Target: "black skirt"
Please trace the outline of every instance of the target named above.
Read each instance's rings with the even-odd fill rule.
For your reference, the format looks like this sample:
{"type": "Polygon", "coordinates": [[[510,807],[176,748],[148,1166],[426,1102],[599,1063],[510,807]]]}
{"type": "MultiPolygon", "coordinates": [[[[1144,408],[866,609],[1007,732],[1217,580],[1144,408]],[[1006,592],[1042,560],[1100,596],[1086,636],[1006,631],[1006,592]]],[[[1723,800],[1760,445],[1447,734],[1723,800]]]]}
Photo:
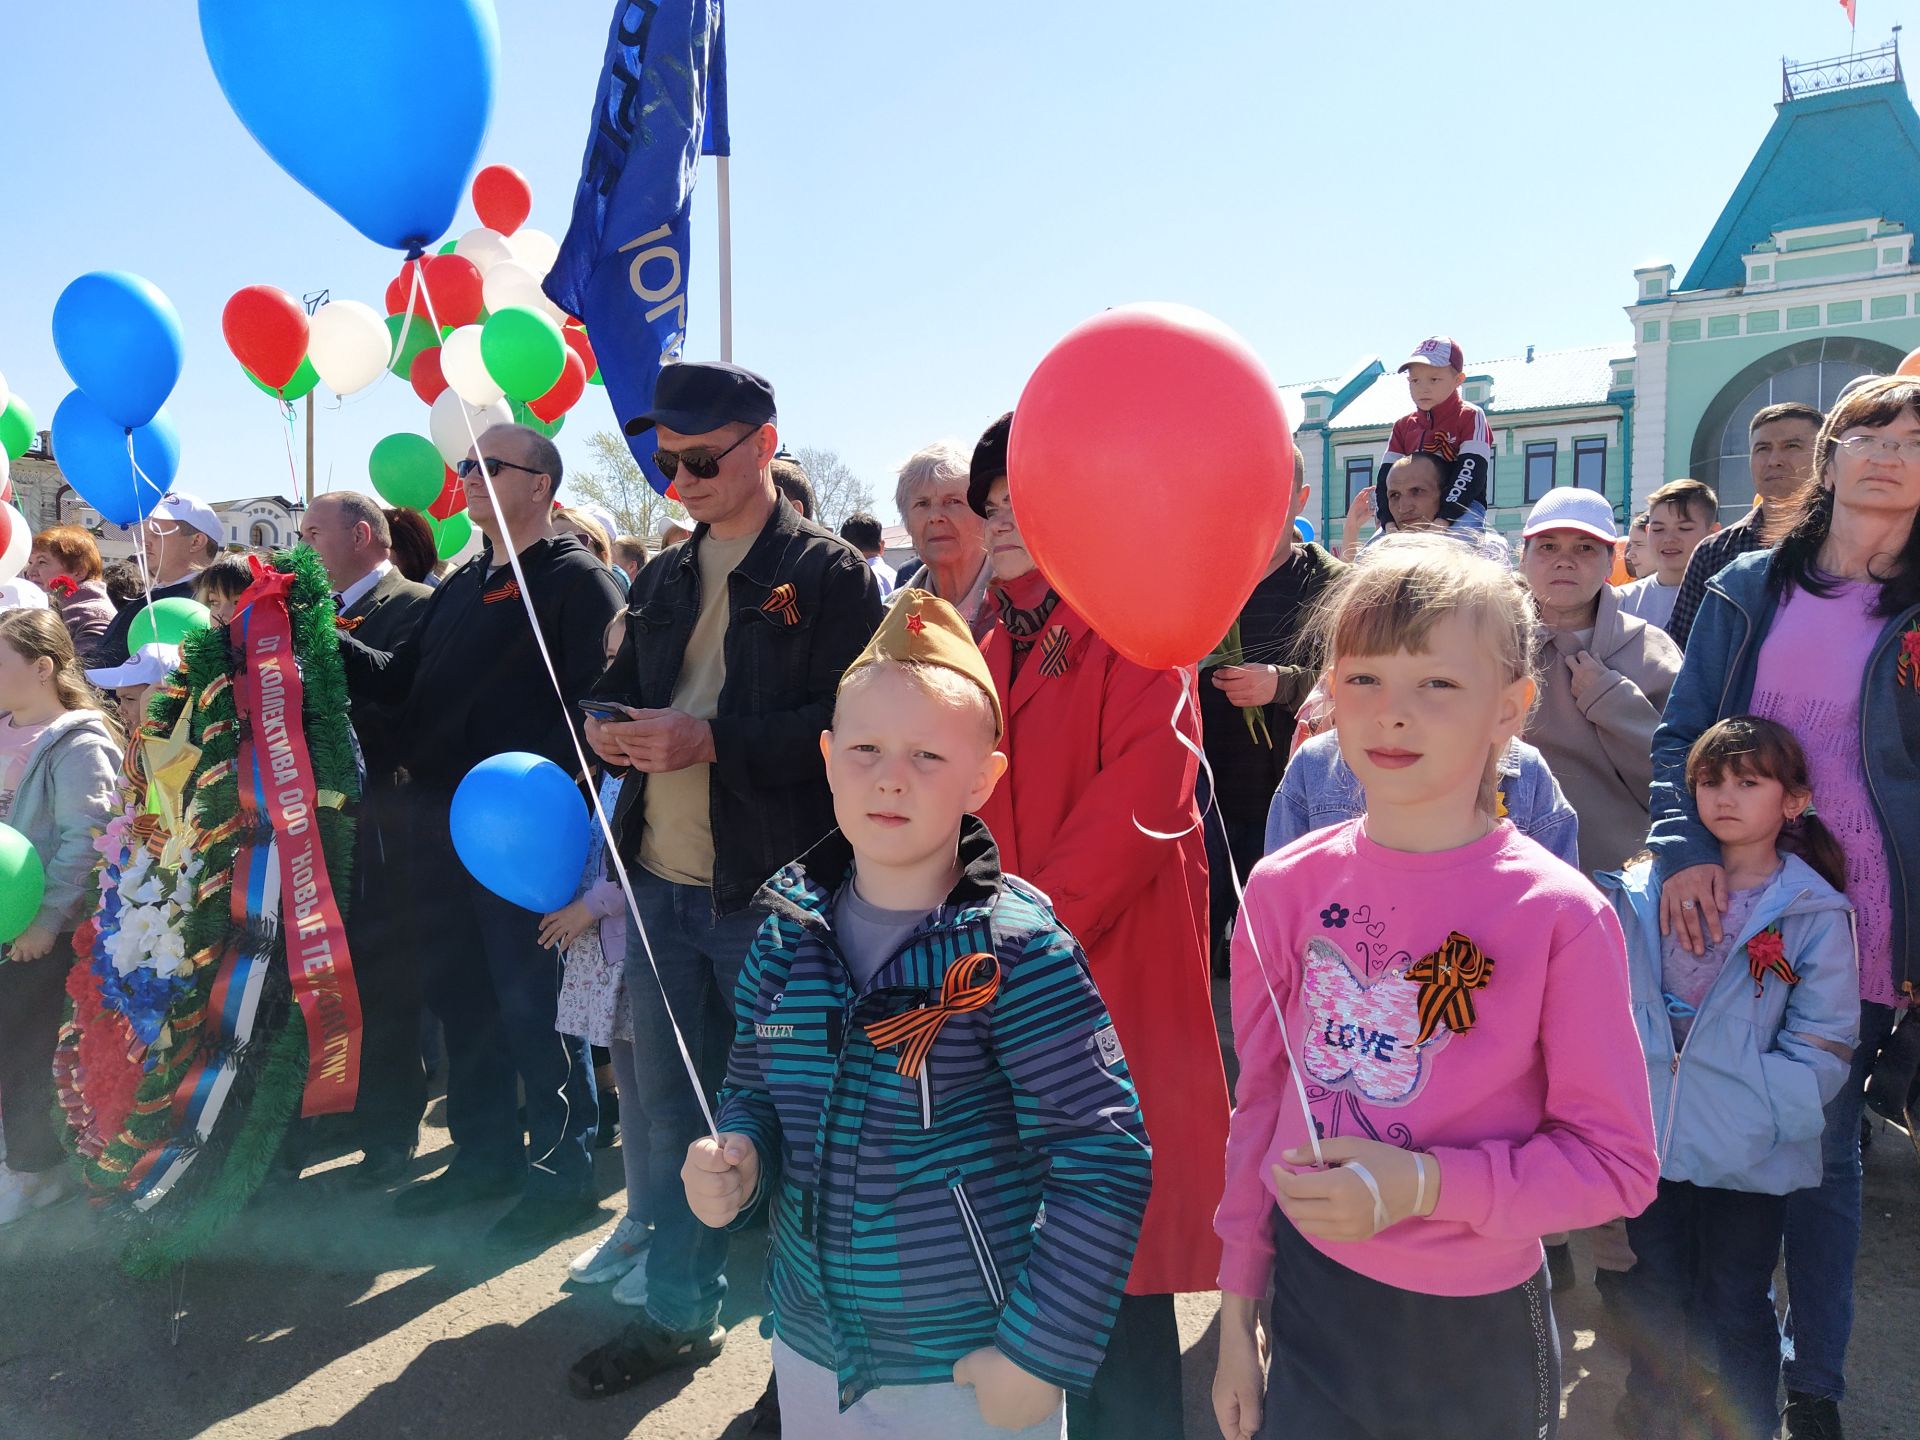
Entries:
{"type": "Polygon", "coordinates": [[[1276,1211],[1271,1360],[1261,1440],[1550,1440],[1557,1434],[1560,1403],[1560,1355],[1544,1269],[1518,1287],[1481,1296],[1437,1296],[1399,1289],[1355,1273],[1320,1252],[1276,1211]]]}

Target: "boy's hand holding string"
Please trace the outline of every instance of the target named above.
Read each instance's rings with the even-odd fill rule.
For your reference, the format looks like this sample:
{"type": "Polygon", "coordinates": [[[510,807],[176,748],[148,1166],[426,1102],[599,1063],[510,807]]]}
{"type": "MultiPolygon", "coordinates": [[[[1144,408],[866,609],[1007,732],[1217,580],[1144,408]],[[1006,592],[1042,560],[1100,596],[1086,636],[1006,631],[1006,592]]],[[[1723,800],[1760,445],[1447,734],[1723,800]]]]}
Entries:
{"type": "Polygon", "coordinates": [[[760,1166],[759,1154],[750,1136],[725,1131],[717,1137],[700,1137],[690,1146],[681,1174],[690,1210],[706,1227],[717,1229],[727,1226],[751,1203],[759,1186],[760,1166]]]}

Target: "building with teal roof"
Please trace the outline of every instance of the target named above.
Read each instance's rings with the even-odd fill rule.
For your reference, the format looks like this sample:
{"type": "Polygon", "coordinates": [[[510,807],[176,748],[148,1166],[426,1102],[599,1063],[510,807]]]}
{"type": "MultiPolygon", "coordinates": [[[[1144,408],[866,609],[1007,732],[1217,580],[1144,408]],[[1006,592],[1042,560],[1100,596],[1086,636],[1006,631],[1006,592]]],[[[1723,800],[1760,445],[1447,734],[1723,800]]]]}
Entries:
{"type": "MultiPolygon", "coordinates": [[[[1609,496],[1622,525],[1664,481],[1690,475],[1716,487],[1726,520],[1741,514],[1754,498],[1746,460],[1746,423],[1766,404],[1797,399],[1827,409],[1845,382],[1863,373],[1887,373],[1920,344],[1920,272],[1911,244],[1920,222],[1920,120],[1903,81],[1896,34],[1887,46],[1832,60],[1783,64],[1775,119],[1682,279],[1672,263],[1637,267],[1627,329],[1611,344],[1477,361],[1470,333],[1456,334],[1468,357],[1464,396],[1486,410],[1495,436],[1490,519],[1503,531],[1515,531],[1532,503],[1552,485],[1585,484],[1609,496]]],[[[1403,378],[1370,356],[1341,376],[1282,388],[1317,496],[1317,525],[1335,537],[1353,493],[1371,480],[1393,421],[1411,408],[1403,378]]]]}

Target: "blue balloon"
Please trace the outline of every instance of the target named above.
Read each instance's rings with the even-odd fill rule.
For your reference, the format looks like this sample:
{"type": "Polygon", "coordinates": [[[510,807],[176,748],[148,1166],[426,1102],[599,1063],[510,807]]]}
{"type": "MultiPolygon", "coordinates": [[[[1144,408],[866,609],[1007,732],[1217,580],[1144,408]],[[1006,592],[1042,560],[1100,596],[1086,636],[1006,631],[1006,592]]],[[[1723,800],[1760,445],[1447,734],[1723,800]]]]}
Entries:
{"type": "Polygon", "coordinates": [[[149,423],[132,429],[133,458],[142,473],[136,476],[128,454],[128,430],[113,419],[84,392],[76,389],[63,400],[51,421],[54,458],[76,493],[112,524],[134,525],[145,517],[170,488],[178,471],[180,442],[170,415],[161,409],[149,423]]]}
{"type": "Polygon", "coordinates": [[[491,757],[472,768],[457,787],[450,808],[450,830],[454,848],[471,875],[494,894],[538,914],[550,913],[570,903],[578,892],[589,849],[592,825],[587,805],[578,787],[551,760],[526,752],[509,752],[491,757]]]}
{"type": "Polygon", "coordinates": [[[78,387],[124,430],[148,424],[169,396],[180,376],[183,354],[180,316],[166,296],[146,279],[125,272],[101,271],[82,275],[68,285],[55,304],[52,321],[53,339],[61,362],[78,387]]]}
{"type": "Polygon", "coordinates": [[[1304,543],[1311,543],[1315,538],[1315,530],[1312,524],[1304,517],[1297,517],[1294,522],[1294,529],[1300,540],[1304,543]]]}
{"type": "Polygon", "coordinates": [[[239,119],[278,165],[363,234],[381,245],[409,251],[424,247],[449,229],[481,150],[493,103],[499,32],[491,0],[328,0],[323,4],[264,3],[260,0],[199,0],[202,37],[218,83],[239,119]],[[447,76],[446,85],[422,90],[421,77],[447,76]]]}

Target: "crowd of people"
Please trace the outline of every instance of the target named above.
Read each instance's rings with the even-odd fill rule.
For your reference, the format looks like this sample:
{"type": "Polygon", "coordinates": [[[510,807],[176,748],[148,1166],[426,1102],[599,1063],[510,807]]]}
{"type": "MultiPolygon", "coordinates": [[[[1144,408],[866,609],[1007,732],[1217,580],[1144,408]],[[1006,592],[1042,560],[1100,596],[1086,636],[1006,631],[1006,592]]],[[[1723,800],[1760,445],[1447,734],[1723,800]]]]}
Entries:
{"type": "MultiPolygon", "coordinates": [[[[490,428],[460,466],[481,553],[437,571],[424,521],[351,491],[316,499],[301,531],[330,576],[362,770],[349,927],[365,1025],[352,1186],[387,1190],[411,1218],[504,1201],[486,1243],[531,1254],[594,1221],[593,1150],[619,1139],[624,1212],[569,1268],[634,1316],[567,1371],[573,1393],[594,1400],[719,1354],[731,1231],[764,1223],[775,1361],[754,1434],[1156,1437],[1182,1433],[1178,1293],[1223,1292],[1214,1410],[1226,1440],[1286,1434],[1552,1435],[1561,1403],[1551,1294],[1576,1283],[1571,1236],[1582,1232],[1631,1369],[1615,1424],[1628,1437],[1839,1438],[1861,1213],[1863,1107],[1906,1113],[1914,1081],[1898,1036],[1920,973],[1909,885],[1920,769],[1920,380],[1857,381],[1828,412],[1775,404],[1752,417],[1753,510],[1722,529],[1714,490],[1692,478],[1661,485],[1623,537],[1606,496],[1552,489],[1509,543],[1487,521],[1487,417],[1460,396],[1461,349],[1436,336],[1405,364],[1412,407],[1332,552],[1294,530],[1311,494],[1296,451],[1261,498],[1286,520],[1268,565],[1184,708],[1182,675],[1129,662],[1056,592],[1022,539],[1004,414],[971,447],[940,441],[901,464],[895,500],[918,561],[895,574],[871,514],[823,529],[804,473],[780,448],[773,385],[733,364],[675,364],[628,429],[671,481],[695,528],[660,549],[562,501],[561,456],[535,429],[490,428]],[[570,904],[540,915],[498,897],[463,867],[448,827],[452,791],[477,763],[507,750],[539,754],[574,775],[607,814],[570,904]],[[451,1162],[411,1181],[432,1058],[443,1058],[451,1162]],[[1230,976],[1236,1082],[1230,1091],[1212,1004],[1212,977],[1230,976]],[[1774,1270],[1785,1253],[1787,1321],[1775,1323],[1774,1270]]],[[[88,533],[59,526],[35,536],[28,572],[47,604],[0,613],[0,815],[39,850],[49,879],[40,915],[0,961],[1,1221],[65,1195],[47,1071],[96,832],[116,808],[121,749],[179,655],[128,640],[145,592],[116,597],[88,533]]],[[[140,531],[152,596],[192,595],[223,625],[252,580],[206,504],[171,493],[140,531]]]]}

